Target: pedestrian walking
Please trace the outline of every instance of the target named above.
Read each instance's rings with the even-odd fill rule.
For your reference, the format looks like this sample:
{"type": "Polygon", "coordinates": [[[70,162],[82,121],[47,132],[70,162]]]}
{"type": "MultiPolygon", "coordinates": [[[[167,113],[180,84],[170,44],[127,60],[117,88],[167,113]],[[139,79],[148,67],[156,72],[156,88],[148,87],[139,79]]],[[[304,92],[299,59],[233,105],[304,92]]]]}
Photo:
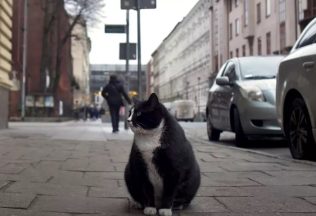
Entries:
{"type": "Polygon", "coordinates": [[[131,101],[125,90],[123,86],[120,82],[115,75],[111,75],[109,83],[103,88],[102,92],[102,96],[104,97],[108,104],[110,112],[112,125],[113,133],[117,133],[119,130],[119,114],[120,108],[124,105],[122,97],[123,96],[128,103],[129,104],[131,104],[131,101]]]}

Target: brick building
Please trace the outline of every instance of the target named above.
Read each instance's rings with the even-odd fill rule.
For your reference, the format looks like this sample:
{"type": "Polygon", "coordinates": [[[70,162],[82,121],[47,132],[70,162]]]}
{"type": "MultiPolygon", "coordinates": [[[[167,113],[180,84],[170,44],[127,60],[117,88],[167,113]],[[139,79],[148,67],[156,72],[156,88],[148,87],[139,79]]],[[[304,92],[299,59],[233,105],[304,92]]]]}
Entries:
{"type": "Polygon", "coordinates": [[[12,54],[11,56],[12,49],[12,45],[11,41],[12,37],[12,0],[2,0],[0,3],[0,102],[0,129],[8,127],[8,104],[9,92],[13,85],[10,79],[12,68],[11,70],[11,66],[12,54]]]}
{"type": "MultiPolygon", "coordinates": [[[[26,79],[26,116],[42,116],[51,117],[59,115],[59,102],[61,101],[63,105],[63,115],[70,115],[72,110],[73,93],[72,86],[72,70],[71,47],[70,38],[61,43],[70,26],[69,19],[65,9],[63,0],[50,1],[46,0],[28,0],[27,15],[27,36],[26,79]]],[[[25,17],[23,13],[24,0],[14,0],[13,21],[13,70],[16,71],[17,78],[21,80],[23,59],[22,57],[23,49],[23,25],[25,17]]],[[[21,116],[21,91],[10,93],[10,117],[17,117],[21,116]]]]}

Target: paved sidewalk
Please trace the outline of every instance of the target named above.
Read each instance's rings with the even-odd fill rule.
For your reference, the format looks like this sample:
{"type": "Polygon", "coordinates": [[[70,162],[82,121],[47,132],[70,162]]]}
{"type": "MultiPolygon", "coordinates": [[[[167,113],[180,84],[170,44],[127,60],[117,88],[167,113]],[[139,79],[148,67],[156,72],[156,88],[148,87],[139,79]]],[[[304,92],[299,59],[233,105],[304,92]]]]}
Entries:
{"type": "MultiPolygon", "coordinates": [[[[106,216],[143,215],[141,211],[133,209],[130,204],[123,177],[123,171],[128,158],[133,134],[129,131],[121,130],[120,134],[112,134],[110,125],[97,122],[68,122],[64,123],[12,123],[10,129],[0,131],[0,216],[106,216]]],[[[312,162],[303,163],[292,160],[284,160],[201,141],[193,138],[193,144],[202,172],[202,184],[197,196],[189,208],[183,211],[175,212],[174,215],[189,216],[293,216],[307,216],[316,215],[316,163],[312,162]]]]}

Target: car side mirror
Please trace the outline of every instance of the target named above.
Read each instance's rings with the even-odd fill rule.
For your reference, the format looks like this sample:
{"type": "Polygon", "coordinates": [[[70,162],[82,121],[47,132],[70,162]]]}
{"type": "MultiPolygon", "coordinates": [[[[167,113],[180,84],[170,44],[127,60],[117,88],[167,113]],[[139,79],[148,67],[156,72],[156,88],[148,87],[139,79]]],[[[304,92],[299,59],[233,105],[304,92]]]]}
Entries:
{"type": "Polygon", "coordinates": [[[216,84],[220,86],[224,86],[231,85],[231,82],[230,82],[228,77],[226,76],[222,76],[224,77],[220,77],[216,78],[216,84]]]}

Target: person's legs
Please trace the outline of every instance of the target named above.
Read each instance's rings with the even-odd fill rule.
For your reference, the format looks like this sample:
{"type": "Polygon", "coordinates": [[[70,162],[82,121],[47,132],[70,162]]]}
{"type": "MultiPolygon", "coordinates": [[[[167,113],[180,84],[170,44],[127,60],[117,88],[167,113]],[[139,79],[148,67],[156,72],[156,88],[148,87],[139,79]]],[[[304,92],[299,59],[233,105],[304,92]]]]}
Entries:
{"type": "Polygon", "coordinates": [[[120,107],[118,106],[119,107],[115,107],[115,118],[116,120],[114,129],[115,131],[119,131],[119,113],[120,107]]]}
{"type": "Polygon", "coordinates": [[[111,117],[112,129],[113,132],[115,132],[116,124],[116,110],[114,106],[109,106],[110,113],[111,117]]]}

